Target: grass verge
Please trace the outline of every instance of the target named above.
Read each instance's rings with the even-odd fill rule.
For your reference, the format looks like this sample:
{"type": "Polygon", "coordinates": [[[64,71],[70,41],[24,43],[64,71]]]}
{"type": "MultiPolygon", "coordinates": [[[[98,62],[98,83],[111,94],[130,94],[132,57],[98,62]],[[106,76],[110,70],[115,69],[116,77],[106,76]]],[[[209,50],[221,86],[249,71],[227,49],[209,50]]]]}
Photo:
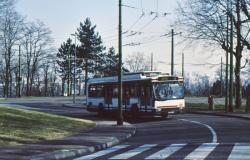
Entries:
{"type": "Polygon", "coordinates": [[[10,146],[28,143],[32,143],[40,141],[47,140],[57,139],[76,134],[86,131],[95,126],[95,123],[92,121],[80,119],[71,118],[67,117],[54,115],[33,111],[21,109],[12,108],[8,107],[0,107],[0,146],[10,146]]]}
{"type": "MultiPolygon", "coordinates": [[[[207,110],[209,109],[208,104],[202,103],[186,103],[187,110],[188,109],[192,109],[203,110],[207,110]]],[[[215,111],[223,111],[225,110],[225,106],[220,104],[215,104],[214,107],[215,111]]],[[[239,109],[234,108],[234,112],[240,112],[244,113],[245,111],[245,106],[243,106],[239,109]]]]}

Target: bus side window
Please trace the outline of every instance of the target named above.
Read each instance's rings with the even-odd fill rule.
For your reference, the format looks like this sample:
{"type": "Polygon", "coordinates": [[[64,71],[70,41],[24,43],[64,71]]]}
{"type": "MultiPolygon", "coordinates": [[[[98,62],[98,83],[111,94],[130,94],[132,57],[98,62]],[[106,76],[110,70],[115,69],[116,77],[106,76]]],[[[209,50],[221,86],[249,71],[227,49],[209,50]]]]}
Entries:
{"type": "Polygon", "coordinates": [[[130,87],[130,96],[133,97],[137,97],[137,89],[136,85],[132,84],[130,87]]]}
{"type": "Polygon", "coordinates": [[[104,92],[103,87],[102,85],[90,85],[89,88],[89,97],[103,97],[104,96],[104,92]]]}
{"type": "Polygon", "coordinates": [[[113,88],[113,97],[116,97],[117,99],[118,95],[118,89],[117,85],[114,85],[113,88]]]}
{"type": "Polygon", "coordinates": [[[123,98],[124,98],[123,101],[124,106],[125,105],[129,105],[130,103],[130,85],[124,85],[123,98]]]}
{"type": "Polygon", "coordinates": [[[96,97],[104,97],[104,86],[102,85],[98,85],[96,89],[96,97]]]}
{"type": "Polygon", "coordinates": [[[104,88],[104,95],[105,103],[108,104],[112,104],[113,89],[113,86],[111,85],[105,85],[104,88]]]}
{"type": "Polygon", "coordinates": [[[90,85],[89,88],[89,97],[94,97],[95,87],[92,85],[90,85]]]}

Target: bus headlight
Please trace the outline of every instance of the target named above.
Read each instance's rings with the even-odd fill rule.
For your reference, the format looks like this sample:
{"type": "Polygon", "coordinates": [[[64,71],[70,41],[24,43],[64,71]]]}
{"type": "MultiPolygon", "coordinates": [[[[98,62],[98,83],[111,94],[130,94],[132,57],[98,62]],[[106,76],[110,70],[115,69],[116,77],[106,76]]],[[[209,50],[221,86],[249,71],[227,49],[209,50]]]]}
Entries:
{"type": "Polygon", "coordinates": [[[179,108],[183,108],[185,106],[183,104],[179,104],[179,108]]]}
{"type": "Polygon", "coordinates": [[[157,108],[156,110],[157,112],[161,112],[161,108],[157,108]]]}

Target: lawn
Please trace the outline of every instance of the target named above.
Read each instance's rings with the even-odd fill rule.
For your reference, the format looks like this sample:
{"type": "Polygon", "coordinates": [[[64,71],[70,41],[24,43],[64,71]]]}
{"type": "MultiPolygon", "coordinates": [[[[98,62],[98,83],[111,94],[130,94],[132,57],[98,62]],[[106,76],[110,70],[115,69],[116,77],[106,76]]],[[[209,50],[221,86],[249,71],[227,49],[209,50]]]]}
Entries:
{"type": "MultiPolygon", "coordinates": [[[[186,103],[186,108],[189,109],[194,109],[203,110],[207,110],[209,109],[208,104],[202,103],[186,103]]],[[[215,104],[214,107],[215,111],[223,111],[225,110],[225,106],[221,104],[215,104]]],[[[234,108],[234,112],[245,112],[245,107],[243,104],[242,107],[239,109],[234,108]]]]}
{"type": "Polygon", "coordinates": [[[95,123],[92,121],[80,119],[71,118],[62,116],[58,116],[45,113],[21,109],[12,108],[8,107],[0,107],[0,146],[10,146],[36,142],[46,140],[58,139],[61,138],[86,131],[95,126],[95,123]]]}

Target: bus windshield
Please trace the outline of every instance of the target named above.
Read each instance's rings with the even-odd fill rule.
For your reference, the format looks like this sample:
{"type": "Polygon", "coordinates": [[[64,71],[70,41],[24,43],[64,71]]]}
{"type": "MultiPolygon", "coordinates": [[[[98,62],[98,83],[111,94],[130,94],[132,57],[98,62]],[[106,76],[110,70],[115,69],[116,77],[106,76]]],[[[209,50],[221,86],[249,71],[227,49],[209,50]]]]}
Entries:
{"type": "Polygon", "coordinates": [[[184,97],[184,90],[183,83],[173,83],[164,82],[160,83],[155,83],[153,84],[154,92],[156,100],[168,100],[179,99],[183,99],[184,97]]]}

